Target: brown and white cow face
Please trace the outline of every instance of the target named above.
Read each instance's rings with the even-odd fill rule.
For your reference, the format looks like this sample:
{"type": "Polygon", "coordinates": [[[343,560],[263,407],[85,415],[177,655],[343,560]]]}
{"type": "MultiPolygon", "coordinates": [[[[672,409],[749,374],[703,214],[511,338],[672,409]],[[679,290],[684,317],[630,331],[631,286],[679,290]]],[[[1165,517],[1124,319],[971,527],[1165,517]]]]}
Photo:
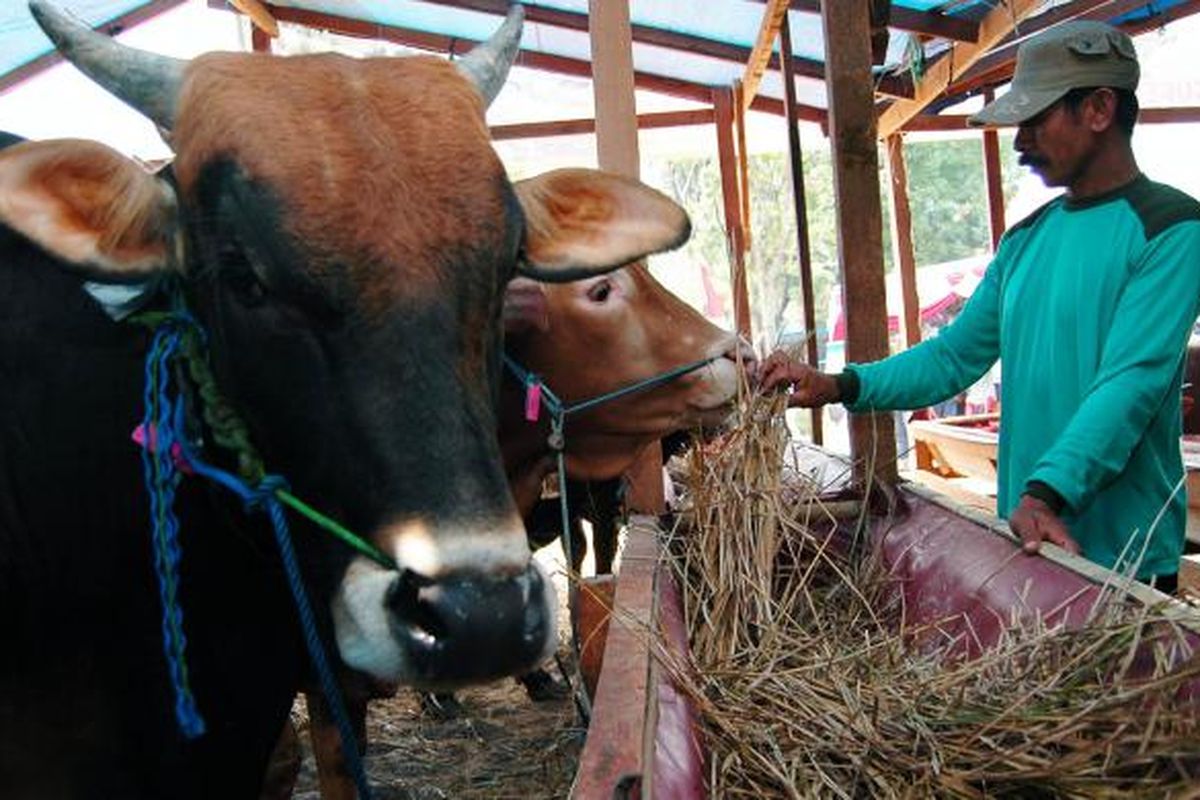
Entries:
{"type": "MultiPolygon", "coordinates": [[[[644,264],[635,264],[618,271],[566,284],[540,286],[520,277],[509,284],[506,306],[507,349],[522,366],[538,375],[567,404],[591,399],[707,357],[714,362],[661,386],[605,403],[567,420],[566,450],[568,474],[577,479],[609,479],[626,470],[645,446],[677,430],[721,424],[729,414],[738,389],[738,362],[753,359],[753,351],[733,334],[715,326],[655,280],[644,264]]],[[[523,442],[532,435],[531,426],[502,420],[502,441],[511,469],[523,442]]]]}
{"type": "Polygon", "coordinates": [[[506,482],[495,434],[503,288],[519,267],[544,277],[595,273],[683,240],[687,217],[667,199],[639,185],[591,172],[569,171],[533,181],[530,196],[519,199],[488,141],[481,99],[494,95],[520,38],[519,5],[495,39],[455,65],[428,58],[354,60],[330,54],[282,59],[259,55],[213,54],[183,65],[115,46],[39,0],[31,0],[36,17],[66,56],[114,92],[146,109],[166,131],[175,150],[174,185],[149,177],[108,149],[79,142],[17,146],[0,158],[0,184],[11,189],[13,226],[94,277],[131,282],[165,271],[179,276],[193,312],[206,328],[219,384],[247,425],[270,470],[285,475],[298,495],[371,539],[398,562],[400,573],[352,559],[336,544],[309,550],[310,571],[324,582],[342,655],[349,665],[392,680],[437,688],[521,671],[540,660],[555,641],[552,590],[531,558],[506,482]]]}

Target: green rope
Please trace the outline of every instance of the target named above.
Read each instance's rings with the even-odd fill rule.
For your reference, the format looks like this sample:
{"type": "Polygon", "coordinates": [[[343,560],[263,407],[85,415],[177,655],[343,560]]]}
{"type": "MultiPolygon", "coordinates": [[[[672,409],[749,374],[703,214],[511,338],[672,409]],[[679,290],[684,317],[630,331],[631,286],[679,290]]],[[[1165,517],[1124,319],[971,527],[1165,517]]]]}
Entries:
{"type": "MultiPolygon", "coordinates": [[[[219,390],[209,362],[198,326],[186,326],[183,338],[182,354],[190,377],[200,397],[203,418],[211,431],[213,439],[218,445],[235,454],[240,477],[252,486],[258,486],[266,474],[264,462],[252,444],[247,427],[219,390]]],[[[275,495],[282,502],[360,553],[386,568],[398,569],[396,562],[376,547],[333,519],[321,513],[283,489],[275,489],[275,495]]],[[[153,329],[163,322],[178,316],[172,312],[143,312],[130,319],[153,329]]]]}
{"type": "Polygon", "coordinates": [[[359,552],[382,566],[395,570],[398,566],[394,560],[366,541],[354,534],[336,521],[324,515],[283,489],[279,489],[274,493],[280,501],[311,521],[320,526],[359,552]]]}

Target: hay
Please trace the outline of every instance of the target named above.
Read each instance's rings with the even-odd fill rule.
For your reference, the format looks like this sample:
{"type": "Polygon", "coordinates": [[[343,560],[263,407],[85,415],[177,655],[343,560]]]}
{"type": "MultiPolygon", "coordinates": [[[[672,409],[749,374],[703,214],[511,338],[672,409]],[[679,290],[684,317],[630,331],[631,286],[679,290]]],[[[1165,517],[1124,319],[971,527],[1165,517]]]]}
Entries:
{"type": "Polygon", "coordinates": [[[686,455],[687,512],[671,543],[691,637],[693,663],[666,665],[696,704],[710,751],[710,790],[713,797],[1191,797],[1200,796],[1200,723],[1195,704],[1178,701],[1179,688],[1200,676],[1200,660],[1157,610],[1131,609],[1114,597],[1097,610],[1089,626],[1074,631],[1046,625],[1038,615],[1015,615],[999,643],[971,661],[952,653],[938,636],[897,628],[901,617],[888,579],[868,552],[854,559],[829,544],[830,512],[816,499],[821,489],[786,463],[788,436],[782,417],[782,398],[750,397],[740,412],[742,421],[727,437],[686,455]]]}

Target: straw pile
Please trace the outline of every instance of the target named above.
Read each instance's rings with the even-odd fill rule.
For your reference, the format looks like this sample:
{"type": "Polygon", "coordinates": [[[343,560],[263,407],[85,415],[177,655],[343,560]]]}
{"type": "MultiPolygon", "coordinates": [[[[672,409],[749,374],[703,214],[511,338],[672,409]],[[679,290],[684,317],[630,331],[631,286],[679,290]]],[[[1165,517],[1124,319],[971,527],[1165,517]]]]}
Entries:
{"type": "Polygon", "coordinates": [[[690,631],[694,664],[667,664],[697,704],[710,753],[710,790],[713,797],[1200,797],[1200,723],[1195,704],[1179,700],[1179,687],[1200,677],[1200,660],[1160,613],[1109,602],[1084,630],[1050,629],[1036,618],[1015,620],[999,644],[972,661],[950,655],[936,637],[897,628],[900,617],[887,578],[868,552],[854,560],[832,547],[819,532],[828,516],[799,474],[781,475],[788,443],[780,398],[751,397],[741,412],[742,424],[717,443],[693,449],[686,457],[687,513],[672,543],[690,631]]]}

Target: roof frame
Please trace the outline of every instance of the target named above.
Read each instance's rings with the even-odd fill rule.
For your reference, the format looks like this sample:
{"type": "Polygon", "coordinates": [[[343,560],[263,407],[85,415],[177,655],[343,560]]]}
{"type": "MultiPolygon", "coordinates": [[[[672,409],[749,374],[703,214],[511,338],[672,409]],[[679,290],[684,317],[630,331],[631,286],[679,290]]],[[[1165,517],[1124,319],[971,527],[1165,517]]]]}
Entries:
{"type": "MultiPolygon", "coordinates": [[[[639,44],[684,52],[742,64],[748,63],[754,51],[750,48],[645,25],[631,24],[632,40],[639,44]]],[[[585,33],[589,30],[587,14],[535,5],[524,5],[526,21],[585,33]]],[[[510,5],[509,0],[422,0],[431,4],[504,16],[510,5]]],[[[909,98],[913,96],[912,81],[906,76],[888,76],[881,77],[877,84],[877,91],[886,95],[909,98]]],[[[825,65],[821,61],[793,56],[795,75],[821,81],[825,80],[825,65]]],[[[778,53],[770,52],[766,68],[775,71],[781,71],[778,53]]],[[[771,0],[755,0],[765,3],[771,0]]],[[[220,5],[210,0],[211,5],[220,5]]]]}
{"type": "MultiPolygon", "coordinates": [[[[889,19],[889,27],[912,33],[968,43],[973,43],[978,39],[980,27],[979,22],[962,17],[933,12],[923,12],[892,4],[889,19]]],[[[790,0],[790,9],[808,13],[820,14],[821,0],[790,0]]],[[[767,2],[767,0],[754,0],[754,2],[767,2]]]]}
{"type": "MultiPolygon", "coordinates": [[[[473,40],[377,23],[287,6],[265,4],[276,20],[327,30],[333,33],[359,38],[379,39],[422,50],[456,56],[464,55],[479,43],[473,40]]],[[[634,72],[634,79],[636,88],[707,104],[712,103],[713,86],[644,72],[634,72]]],[[[559,74],[591,79],[592,67],[589,61],[520,49],[514,62],[520,66],[559,74]]],[[[783,114],[783,101],[772,98],[757,97],[751,106],[753,110],[779,115],[783,114]]],[[[827,116],[823,109],[805,106],[797,109],[797,119],[824,124],[827,116]]],[[[209,0],[210,7],[231,11],[223,0],[209,0]]]]}

